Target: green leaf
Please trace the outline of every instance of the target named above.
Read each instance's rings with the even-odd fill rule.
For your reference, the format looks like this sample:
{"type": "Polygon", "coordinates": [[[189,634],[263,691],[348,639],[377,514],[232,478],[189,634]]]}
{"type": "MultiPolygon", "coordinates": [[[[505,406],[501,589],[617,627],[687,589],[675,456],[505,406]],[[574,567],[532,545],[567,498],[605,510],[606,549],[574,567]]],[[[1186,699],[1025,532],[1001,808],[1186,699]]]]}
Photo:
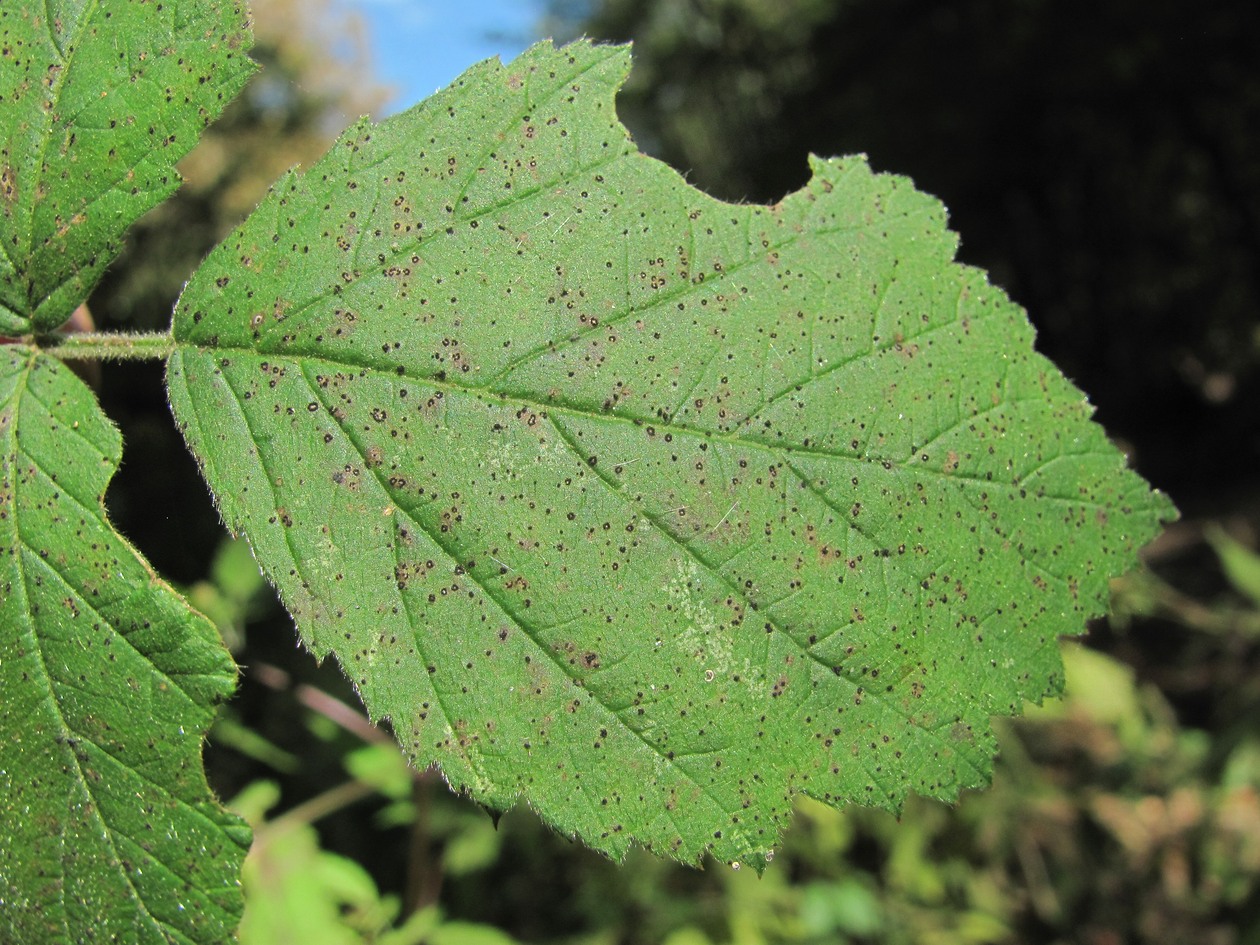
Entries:
{"type": "Polygon", "coordinates": [[[242,909],[236,877],[249,840],[249,828],[218,805],[206,785],[200,759],[201,742],[218,703],[232,692],[236,671],[211,624],[187,606],[110,526],[103,511],[103,492],[119,461],[120,438],[82,382],[62,364],[23,346],[0,347],[0,692],[0,940],[9,943],[227,943],[242,909]]]}
{"type": "Polygon", "coordinates": [[[697,192],[666,166],[638,154],[614,114],[613,95],[628,71],[627,50],[579,44],[557,50],[543,43],[507,66],[486,61],[425,103],[379,125],[357,124],[305,176],[289,175],[197,272],[177,308],[168,383],[175,414],[231,528],[245,533],[316,655],[337,654],[374,718],[388,718],[415,765],[439,764],[452,785],[497,808],[523,797],[556,827],[618,857],[636,842],[692,862],[705,853],[760,866],[789,815],[791,795],[896,808],[911,791],[946,798],[988,779],[994,742],[987,720],[1058,689],[1062,672],[1056,641],[1105,609],[1108,576],[1125,569],[1173,508],[1125,468],[1079,392],[1035,352],[1026,316],[973,269],[957,265],[942,206],[898,177],[872,174],[862,158],[814,162],[811,183],[773,207],[726,205],[697,192]]]}
{"type": "Polygon", "coordinates": [[[0,276],[0,335],[54,330],[82,302],[117,253],[126,227],[177,189],[176,161],[191,149],[201,131],[240,90],[253,68],[245,53],[251,41],[246,14],[239,0],[201,0],[195,3],[62,2],[12,3],[0,10],[0,276]]]}
{"type": "Polygon", "coordinates": [[[1206,530],[1205,535],[1220,560],[1224,573],[1233,587],[1252,601],[1256,606],[1260,606],[1260,555],[1234,539],[1219,526],[1213,525],[1206,530]]]}
{"type": "Polygon", "coordinates": [[[423,933],[409,922],[396,929],[391,927],[400,909],[396,897],[382,897],[369,873],[358,863],[320,848],[318,832],[311,824],[300,822],[266,822],[263,814],[279,800],[279,788],[267,782],[257,782],[232,802],[237,808],[248,815],[256,830],[256,841],[241,871],[247,904],[239,931],[239,945],[272,945],[295,942],[307,945],[355,945],[393,941],[401,945],[412,945],[425,940],[425,934],[439,924],[439,916],[424,924],[423,933]]]}
{"type": "Polygon", "coordinates": [[[344,765],[348,773],[357,780],[376,789],[386,797],[398,801],[409,799],[412,794],[413,780],[412,773],[396,751],[387,743],[364,745],[348,753],[344,759],[344,765]]]}

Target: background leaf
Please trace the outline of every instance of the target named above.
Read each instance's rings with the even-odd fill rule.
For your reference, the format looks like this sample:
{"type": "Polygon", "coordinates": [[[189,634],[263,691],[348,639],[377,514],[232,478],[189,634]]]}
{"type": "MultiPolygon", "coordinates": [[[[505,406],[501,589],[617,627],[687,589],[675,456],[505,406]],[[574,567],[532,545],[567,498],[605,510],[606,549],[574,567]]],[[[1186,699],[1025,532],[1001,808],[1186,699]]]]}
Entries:
{"type": "Polygon", "coordinates": [[[242,907],[236,878],[250,837],[246,825],[217,804],[206,784],[200,757],[201,741],[219,702],[232,693],[236,672],[212,625],[162,583],[105,519],[101,496],[120,459],[120,439],[83,383],[62,364],[23,346],[0,347],[0,629],[0,939],[7,943],[217,943],[230,941],[242,907]]]}
{"type": "Polygon", "coordinates": [[[243,4],[234,0],[206,0],[195,3],[94,3],[10,4],[0,15],[0,246],[0,333],[18,334],[56,329],[85,297],[120,249],[121,235],[137,218],[172,194],[180,181],[173,164],[193,146],[200,132],[239,91],[253,68],[245,53],[251,40],[243,4]]]}
{"type": "Polygon", "coordinates": [[[198,271],[178,305],[168,383],[176,415],[231,527],[246,534],[315,653],[337,653],[375,718],[388,718],[417,765],[438,762],[453,785],[501,808],[523,795],[552,823],[615,855],[634,841],[690,861],[705,853],[760,866],[799,791],[834,804],[899,805],[910,792],[948,798],[987,779],[993,742],[987,719],[1060,686],[1057,640],[1105,609],[1108,575],[1124,570],[1173,508],[1124,467],[1077,391],[1033,349],[1027,318],[976,270],[957,265],[942,206],[897,177],[872,174],[862,159],[814,162],[811,183],[773,207],[733,206],[703,196],[664,166],[638,154],[614,116],[613,95],[628,69],[625,50],[540,45],[508,66],[483,62],[445,92],[381,126],[357,125],[303,178],[291,174],[198,271]]]}
{"type": "Polygon", "coordinates": [[[1231,537],[1222,528],[1216,527],[1208,531],[1207,538],[1219,557],[1225,574],[1234,588],[1247,597],[1256,605],[1260,607],[1260,555],[1245,546],[1231,537]]]}

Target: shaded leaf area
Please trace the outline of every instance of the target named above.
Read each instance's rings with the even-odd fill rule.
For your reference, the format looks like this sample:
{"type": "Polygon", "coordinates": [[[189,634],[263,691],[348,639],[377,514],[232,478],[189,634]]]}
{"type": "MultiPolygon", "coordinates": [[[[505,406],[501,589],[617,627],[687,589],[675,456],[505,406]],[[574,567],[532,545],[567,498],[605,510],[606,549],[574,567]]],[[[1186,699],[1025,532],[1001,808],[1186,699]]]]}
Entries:
{"type": "Polygon", "coordinates": [[[230,941],[242,907],[237,877],[250,835],[245,823],[219,806],[207,787],[200,759],[201,741],[219,702],[233,692],[235,670],[212,625],[163,583],[106,520],[101,497],[120,457],[120,439],[82,382],[61,364],[22,346],[10,346],[0,358],[0,690],[0,940],[17,943],[92,942],[217,943],[230,941]]]}
{"type": "Polygon", "coordinates": [[[121,248],[121,236],[131,223],[174,192],[180,180],[173,164],[191,149],[201,131],[239,91],[253,68],[245,53],[250,43],[247,15],[238,0],[211,0],[201,3],[13,4],[0,11],[0,270],[0,332],[15,334],[56,329],[85,297],[121,248]]]}
{"type": "Polygon", "coordinates": [[[987,720],[1059,687],[1057,639],[1104,609],[1108,575],[1124,570],[1173,508],[1132,473],[1093,423],[1085,398],[1033,349],[1027,318],[976,270],[956,265],[942,207],[901,178],[872,174],[862,159],[814,162],[811,183],[773,207],[727,205],[696,192],[664,165],[638,154],[614,114],[613,97],[629,66],[625,49],[540,45],[509,65],[481,63],[445,92],[381,126],[357,125],[305,177],[289,176],[194,276],[177,309],[168,384],[175,413],[231,527],[246,534],[315,653],[338,655],[374,717],[388,718],[417,765],[437,762],[453,785],[498,808],[524,797],[553,824],[616,856],[636,842],[690,862],[705,854],[761,866],[799,791],[828,802],[897,807],[910,792],[948,798],[988,778],[993,741],[987,720]]]}

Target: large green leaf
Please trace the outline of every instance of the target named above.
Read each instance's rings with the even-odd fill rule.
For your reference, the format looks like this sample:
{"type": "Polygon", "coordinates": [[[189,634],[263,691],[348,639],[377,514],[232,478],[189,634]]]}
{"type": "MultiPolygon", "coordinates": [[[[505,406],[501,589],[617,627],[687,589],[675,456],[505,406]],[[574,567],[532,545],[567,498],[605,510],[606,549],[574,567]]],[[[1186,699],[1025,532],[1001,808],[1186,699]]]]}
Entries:
{"type": "Polygon", "coordinates": [[[147,943],[222,943],[230,941],[242,908],[237,877],[250,834],[245,824],[218,805],[207,788],[200,760],[201,742],[217,703],[233,691],[235,670],[213,627],[159,580],[105,519],[101,498],[120,457],[120,438],[87,389],[64,365],[23,346],[0,347],[0,940],[9,945],[108,942],[147,943]]]}
{"type": "Polygon", "coordinates": [[[175,413],[231,528],[245,533],[316,655],[337,654],[375,718],[388,718],[416,765],[438,763],[453,785],[496,807],[524,798],[554,824],[617,856],[634,841],[691,861],[703,854],[760,865],[786,819],[794,791],[832,802],[897,806],[910,791],[947,798],[987,780],[994,743],[987,719],[1056,690],[1062,671],[1056,641],[1105,609],[1108,576],[1126,569],[1172,507],[1125,468],[1078,392],[1034,350],[1027,318],[976,270],[957,265],[942,206],[902,178],[872,174],[862,158],[815,162],[809,186],[772,207],[726,205],[697,192],[666,167],[637,153],[614,114],[613,97],[629,66],[625,49],[542,44],[507,66],[484,62],[430,101],[379,125],[358,124],[305,176],[290,175],[201,268],[178,305],[168,382],[175,413]]]}
{"type": "Polygon", "coordinates": [[[12,2],[0,7],[0,250],[0,335],[53,330],[81,303],[119,250],[122,234],[138,217],[170,195],[179,183],[173,164],[192,147],[201,131],[239,91],[253,68],[245,53],[251,40],[241,0],[200,0],[196,2],[91,2],[64,0],[54,3],[12,2]]]}

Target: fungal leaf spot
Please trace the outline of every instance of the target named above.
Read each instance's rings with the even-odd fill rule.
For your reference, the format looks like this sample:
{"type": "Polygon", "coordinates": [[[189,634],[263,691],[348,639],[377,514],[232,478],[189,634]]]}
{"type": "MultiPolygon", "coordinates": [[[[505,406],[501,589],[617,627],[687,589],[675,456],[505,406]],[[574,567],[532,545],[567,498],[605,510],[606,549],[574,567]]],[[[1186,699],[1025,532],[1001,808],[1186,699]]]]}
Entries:
{"type": "Polygon", "coordinates": [[[1053,692],[1062,674],[1056,641],[1105,609],[1109,577],[1127,569],[1173,508],[1134,474],[1094,423],[1084,397],[1034,350],[1027,317],[977,270],[957,264],[942,205],[900,177],[873,173],[862,158],[812,161],[813,180],[772,208],[717,202],[635,149],[612,107],[630,61],[624,48],[539,44],[508,66],[486,61],[416,108],[376,125],[361,122],[282,195],[298,227],[276,233],[278,191],[201,266],[177,307],[168,383],[173,406],[230,527],[246,534],[305,637],[337,652],[374,719],[388,718],[415,765],[439,764],[452,785],[499,809],[523,798],[555,826],[616,857],[636,843],[689,862],[707,855],[760,868],[790,815],[792,795],[897,808],[910,792],[945,798],[988,779],[995,742],[988,720],[1053,692]],[[246,313],[286,300],[284,328],[255,333],[246,313]],[[333,475],[293,476],[315,456],[333,475]],[[381,659],[381,632],[407,642],[381,659]]]}

